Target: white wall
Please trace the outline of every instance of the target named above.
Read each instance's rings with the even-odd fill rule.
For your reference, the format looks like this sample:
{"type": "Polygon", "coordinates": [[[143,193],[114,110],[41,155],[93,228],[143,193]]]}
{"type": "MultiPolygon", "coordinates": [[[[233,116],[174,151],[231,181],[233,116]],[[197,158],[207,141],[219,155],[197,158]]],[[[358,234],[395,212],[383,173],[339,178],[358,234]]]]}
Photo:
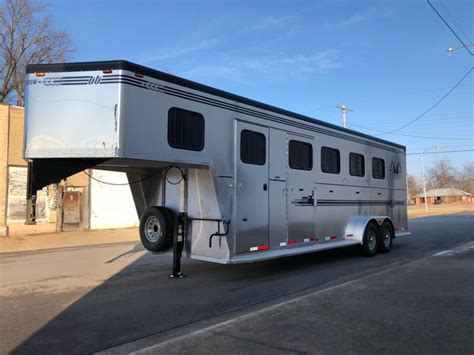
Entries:
{"type": "MultiPolygon", "coordinates": [[[[120,186],[116,186],[104,184],[91,179],[90,190],[91,205],[90,210],[91,215],[90,224],[90,229],[105,229],[134,227],[138,226],[139,222],[129,185],[120,186]]],[[[117,183],[121,184],[128,183],[125,173],[97,170],[92,170],[92,176],[99,180],[111,183],[117,183]]]]}

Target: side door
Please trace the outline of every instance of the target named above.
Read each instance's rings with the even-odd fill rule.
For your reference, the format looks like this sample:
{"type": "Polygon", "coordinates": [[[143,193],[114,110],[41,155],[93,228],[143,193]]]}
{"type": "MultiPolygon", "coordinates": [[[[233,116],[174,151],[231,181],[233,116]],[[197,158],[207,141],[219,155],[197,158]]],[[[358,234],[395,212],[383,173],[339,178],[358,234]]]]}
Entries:
{"type": "Polygon", "coordinates": [[[288,243],[297,243],[304,242],[304,239],[314,237],[315,205],[315,176],[313,162],[313,139],[294,135],[288,134],[288,164],[287,169],[288,209],[288,243]]]}
{"type": "Polygon", "coordinates": [[[236,206],[236,253],[251,252],[251,248],[260,247],[265,250],[268,246],[268,147],[269,135],[268,128],[243,122],[236,120],[235,145],[236,206]]]}

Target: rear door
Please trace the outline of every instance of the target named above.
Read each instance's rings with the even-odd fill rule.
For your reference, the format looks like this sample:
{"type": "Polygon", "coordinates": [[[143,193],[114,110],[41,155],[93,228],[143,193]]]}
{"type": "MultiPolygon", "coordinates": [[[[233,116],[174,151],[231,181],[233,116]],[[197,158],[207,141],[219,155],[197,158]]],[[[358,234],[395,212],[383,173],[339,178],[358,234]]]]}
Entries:
{"type": "Polygon", "coordinates": [[[304,239],[314,237],[315,203],[315,179],[313,159],[313,139],[288,134],[288,168],[287,177],[288,199],[288,243],[297,243],[304,242],[304,239]]]}
{"type": "Polygon", "coordinates": [[[268,246],[268,144],[269,138],[268,128],[239,121],[236,121],[236,133],[235,137],[236,143],[235,161],[236,173],[236,253],[249,252],[251,248],[260,247],[265,250],[268,246]]]}

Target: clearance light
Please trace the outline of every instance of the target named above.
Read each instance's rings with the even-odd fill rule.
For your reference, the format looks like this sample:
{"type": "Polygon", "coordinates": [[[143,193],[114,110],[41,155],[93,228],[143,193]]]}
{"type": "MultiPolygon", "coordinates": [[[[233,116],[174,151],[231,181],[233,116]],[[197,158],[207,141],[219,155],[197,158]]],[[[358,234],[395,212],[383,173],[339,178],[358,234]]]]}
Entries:
{"type": "Polygon", "coordinates": [[[288,240],[288,244],[290,245],[295,244],[298,242],[295,240],[288,240]]]}
{"type": "Polygon", "coordinates": [[[143,78],[144,76],[144,75],[139,73],[135,73],[135,76],[139,78],[143,78]]]}
{"type": "Polygon", "coordinates": [[[269,249],[269,245],[262,245],[258,246],[252,247],[251,246],[250,251],[260,251],[267,250],[269,249]]]}
{"type": "Polygon", "coordinates": [[[112,72],[112,70],[110,69],[104,69],[103,72],[105,74],[111,74],[112,72]]]}
{"type": "Polygon", "coordinates": [[[35,72],[36,76],[39,77],[44,77],[45,75],[45,73],[43,72],[35,72]]]}

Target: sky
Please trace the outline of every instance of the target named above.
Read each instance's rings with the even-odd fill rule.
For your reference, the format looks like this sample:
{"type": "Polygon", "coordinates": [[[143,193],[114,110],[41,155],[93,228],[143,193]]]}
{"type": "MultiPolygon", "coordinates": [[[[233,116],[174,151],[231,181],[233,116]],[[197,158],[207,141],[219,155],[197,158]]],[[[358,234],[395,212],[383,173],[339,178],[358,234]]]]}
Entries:
{"type": "MultiPolygon", "coordinates": [[[[456,49],[450,57],[447,52],[448,46],[459,47],[460,43],[424,0],[405,0],[353,1],[345,0],[241,1],[63,0],[49,1],[49,9],[53,14],[56,27],[71,33],[74,50],[68,61],[87,61],[124,59],[224,90],[341,126],[341,113],[335,106],[342,103],[354,110],[348,114],[348,128],[363,132],[407,146],[407,168],[409,173],[420,175],[420,149],[438,154],[425,154],[425,164],[428,169],[437,159],[448,158],[456,170],[474,159],[474,152],[439,153],[445,151],[474,149],[474,70],[469,74],[441,103],[413,124],[393,133],[386,133],[397,129],[421,115],[443,97],[474,65],[474,58],[463,48],[456,49]]],[[[430,0],[465,43],[474,45],[473,22],[474,4],[471,0],[430,0]]]]}

